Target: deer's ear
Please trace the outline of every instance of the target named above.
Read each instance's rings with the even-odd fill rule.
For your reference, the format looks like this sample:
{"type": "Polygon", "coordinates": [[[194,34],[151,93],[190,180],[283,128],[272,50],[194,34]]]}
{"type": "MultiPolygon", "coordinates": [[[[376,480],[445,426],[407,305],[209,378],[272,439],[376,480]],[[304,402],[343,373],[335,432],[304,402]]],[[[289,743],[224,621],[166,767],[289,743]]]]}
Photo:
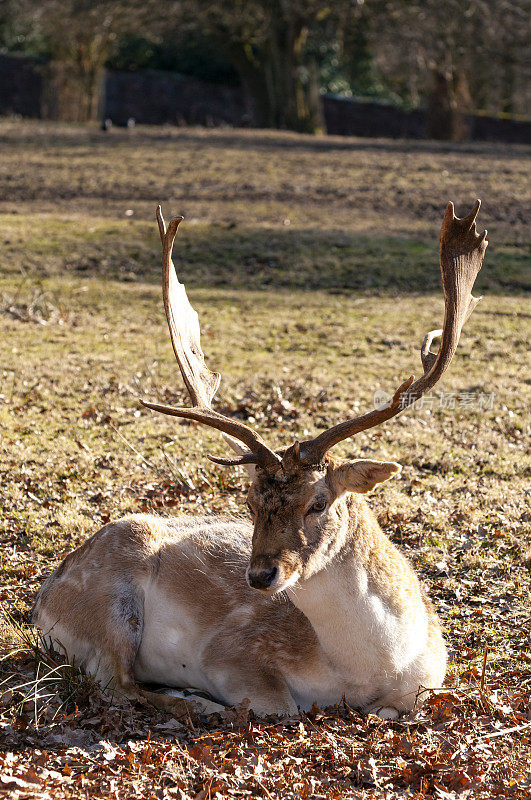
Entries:
{"type": "Polygon", "coordinates": [[[341,464],[334,472],[334,478],[343,491],[347,491],[361,493],[365,493],[371,491],[377,485],[387,480],[394,475],[401,471],[401,467],[398,463],[394,462],[367,460],[355,460],[341,464]]]}

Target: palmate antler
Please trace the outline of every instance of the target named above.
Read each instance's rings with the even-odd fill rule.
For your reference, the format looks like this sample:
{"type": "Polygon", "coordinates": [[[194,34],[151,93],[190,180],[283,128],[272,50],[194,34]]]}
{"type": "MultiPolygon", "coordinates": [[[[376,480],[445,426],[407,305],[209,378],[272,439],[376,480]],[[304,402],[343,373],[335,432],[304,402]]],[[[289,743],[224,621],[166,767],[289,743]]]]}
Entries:
{"type": "Polygon", "coordinates": [[[325,431],[315,438],[299,444],[300,458],[304,463],[319,463],[327,451],[341,441],[362,431],[372,428],[397,415],[431,389],[439,380],[450,364],[458,344],[462,328],[481,298],[474,298],[471,293],[476,278],[481,267],[487,244],[487,230],[481,236],[477,233],[475,221],[481,205],[479,198],[470,213],[462,219],[455,216],[453,203],[449,201],[444,215],[440,237],[439,256],[445,304],[444,329],[429,332],[422,343],[421,354],[424,373],[416,382],[413,376],[402,383],[387,406],[372,411],[362,416],[347,420],[325,431]],[[431,342],[437,337],[442,337],[438,353],[430,353],[431,342]]]}
{"type": "MultiPolygon", "coordinates": [[[[178,281],[172,259],[172,249],[178,227],[184,217],[175,217],[170,220],[167,231],[160,204],[157,209],[157,218],[162,244],[163,278],[163,298],[173,349],[192,403],[193,408],[180,408],[162,405],[142,400],[143,405],[153,410],[203,423],[241,441],[249,450],[249,454],[235,460],[239,463],[254,462],[267,469],[277,471],[281,466],[281,458],[266,445],[261,436],[243,423],[220,414],[211,408],[212,400],[219,386],[221,375],[210,371],[206,365],[200,343],[199,317],[189,302],[184,285],[178,281]]],[[[217,462],[228,465],[234,460],[211,458],[217,462]]]]}
{"type": "Polygon", "coordinates": [[[481,266],[487,245],[487,230],[481,236],[477,232],[475,222],[481,203],[477,200],[472,211],[462,219],[455,216],[453,203],[448,203],[442,223],[439,254],[445,304],[444,329],[431,331],[425,338],[421,350],[424,373],[416,382],[413,377],[403,382],[387,405],[355,418],[347,420],[323,432],[313,439],[292,445],[281,457],[267,446],[262,438],[245,424],[220,414],[210,407],[221,376],[206,367],[200,344],[198,316],[189,303],[184,286],[178,282],[171,256],[174,239],[182,217],[174,217],[166,228],[160,207],[156,211],[163,248],[163,295],[173,348],[192,402],[193,408],[178,408],[142,401],[143,405],[156,411],[201,422],[239,440],[249,449],[237,458],[225,459],[210,456],[211,460],[224,465],[247,464],[254,463],[273,474],[282,469],[287,472],[321,463],[327,451],[342,440],[378,425],[397,415],[434,386],[449,366],[458,344],[462,328],[479,300],[470,294],[481,266]],[[441,342],[437,355],[430,352],[432,341],[441,336],[441,342]]]}

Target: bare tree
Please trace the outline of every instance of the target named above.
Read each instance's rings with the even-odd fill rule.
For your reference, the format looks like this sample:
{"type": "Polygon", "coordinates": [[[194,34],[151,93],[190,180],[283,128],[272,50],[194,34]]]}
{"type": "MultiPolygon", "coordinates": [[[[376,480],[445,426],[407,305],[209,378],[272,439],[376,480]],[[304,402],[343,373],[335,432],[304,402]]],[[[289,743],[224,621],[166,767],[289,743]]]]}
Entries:
{"type": "Polygon", "coordinates": [[[474,109],[512,113],[526,113],[529,96],[528,20],[531,0],[418,0],[270,0],[171,0],[163,6],[153,0],[42,0],[38,5],[31,0],[0,0],[0,39],[17,43],[17,31],[25,31],[50,57],[47,106],[48,116],[81,121],[96,118],[105,63],[124,34],[131,33],[169,40],[178,26],[180,38],[187,31],[197,33],[234,66],[240,77],[254,120],[260,125],[312,132],[325,129],[320,92],[323,48],[331,47],[346,78],[357,68],[360,25],[363,29],[363,46],[373,54],[384,86],[414,104],[428,106],[428,130],[436,138],[460,138],[465,132],[462,112],[474,109]]]}
{"type": "Polygon", "coordinates": [[[19,9],[20,15],[25,17],[40,35],[51,57],[49,68],[50,76],[47,103],[49,117],[82,121],[94,119],[97,114],[105,63],[121,34],[141,28],[158,16],[157,5],[151,0],[132,2],[125,0],[43,0],[37,5],[28,0],[22,0],[19,9]]]}
{"type": "Polygon", "coordinates": [[[220,0],[207,4],[190,0],[182,4],[189,24],[198,24],[218,48],[223,51],[237,70],[253,106],[254,115],[262,125],[311,132],[324,130],[324,123],[319,87],[319,71],[315,56],[307,46],[310,37],[318,30],[324,35],[338,36],[348,10],[358,5],[358,0],[341,0],[333,4],[323,0],[220,0]]]}
{"type": "Polygon", "coordinates": [[[464,110],[482,109],[492,111],[524,111],[526,99],[526,80],[529,76],[528,36],[529,0],[470,0],[466,3],[456,0],[375,0],[368,0],[373,18],[372,46],[385,80],[402,94],[408,94],[415,105],[425,101],[428,109],[428,131],[431,136],[445,139],[460,138],[464,131],[462,116],[464,110]]]}

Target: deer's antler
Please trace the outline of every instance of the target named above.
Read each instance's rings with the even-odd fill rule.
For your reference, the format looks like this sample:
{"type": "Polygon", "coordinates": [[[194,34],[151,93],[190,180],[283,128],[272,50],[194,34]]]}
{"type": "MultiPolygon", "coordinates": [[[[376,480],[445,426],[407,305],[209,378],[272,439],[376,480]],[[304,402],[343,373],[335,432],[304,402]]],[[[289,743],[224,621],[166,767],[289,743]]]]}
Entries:
{"type": "Polygon", "coordinates": [[[416,381],[412,377],[403,382],[387,405],[358,417],[343,422],[325,431],[312,440],[300,443],[299,451],[301,464],[316,464],[321,462],[326,452],[341,441],[360,432],[371,428],[397,415],[434,386],[449,366],[458,344],[462,328],[468,318],[481,298],[474,298],[471,293],[476,277],[481,267],[487,244],[487,230],[481,236],[477,233],[475,221],[481,204],[479,198],[470,213],[462,219],[455,216],[453,203],[449,201],[444,216],[441,229],[439,255],[445,304],[444,329],[431,331],[425,338],[421,350],[421,359],[425,373],[416,381]],[[443,337],[437,354],[431,353],[430,348],[433,338],[443,337]]]}
{"type": "Polygon", "coordinates": [[[182,217],[173,218],[166,229],[160,206],[156,211],[163,248],[163,295],[173,348],[192,402],[192,408],[177,408],[141,400],[143,405],[153,410],[206,424],[242,442],[249,449],[237,458],[227,459],[210,456],[211,460],[226,466],[255,463],[273,474],[282,469],[287,475],[297,469],[320,464],[329,449],[343,440],[380,424],[399,414],[434,386],[449,366],[458,344],[462,328],[479,300],[470,294],[481,266],[487,245],[487,230],[481,236],[477,233],[475,221],[480,207],[478,199],[471,212],[462,219],[455,216],[453,203],[448,203],[442,223],[439,254],[445,304],[444,329],[428,332],[421,347],[421,357],[424,373],[417,381],[410,377],[399,386],[389,403],[363,415],[340,423],[310,440],[295,444],[287,450],[282,458],[267,446],[261,436],[241,422],[227,417],[212,409],[211,404],[220,382],[220,374],[211,372],[206,366],[200,344],[200,332],[197,314],[189,303],[184,286],[178,282],[171,256],[174,239],[182,217]],[[431,344],[436,337],[442,337],[437,355],[430,351],[431,344]]]}
{"type": "Polygon", "coordinates": [[[225,416],[211,408],[211,404],[220,382],[220,374],[211,372],[206,365],[200,343],[200,332],[198,315],[189,302],[184,285],[179,282],[172,260],[172,249],[178,227],[183,218],[179,216],[170,219],[167,230],[160,205],[157,209],[157,218],[162,244],[163,282],[163,298],[173,349],[192,403],[192,408],[179,408],[141,400],[144,406],[163,413],[200,422],[223,432],[243,443],[250,451],[234,459],[222,459],[211,456],[212,460],[225,465],[255,463],[270,471],[278,471],[281,467],[281,458],[266,445],[261,436],[243,423],[225,416]]]}

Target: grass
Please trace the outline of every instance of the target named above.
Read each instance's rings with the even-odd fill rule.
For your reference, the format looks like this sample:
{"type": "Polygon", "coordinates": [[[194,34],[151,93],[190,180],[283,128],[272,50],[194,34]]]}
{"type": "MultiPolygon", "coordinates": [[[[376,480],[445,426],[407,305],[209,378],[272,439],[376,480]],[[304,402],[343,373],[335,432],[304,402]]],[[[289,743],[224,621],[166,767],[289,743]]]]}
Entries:
{"type": "MultiPolygon", "coordinates": [[[[192,221],[181,226],[178,241],[178,258],[184,267],[187,285],[193,287],[228,287],[238,290],[331,290],[337,292],[365,291],[369,293],[407,291],[414,287],[417,292],[438,291],[440,278],[436,266],[436,234],[430,242],[398,236],[369,236],[364,233],[335,230],[312,231],[287,227],[276,229],[201,223],[192,221]]],[[[53,276],[58,273],[81,277],[98,276],[129,282],[159,280],[159,238],[152,222],[112,221],[103,219],[59,220],[55,218],[0,215],[4,239],[4,247],[0,260],[7,274],[17,276],[21,268],[43,277],[53,276]]],[[[477,290],[482,292],[510,294],[531,288],[526,249],[509,244],[495,248],[488,271],[478,278],[477,290]]]]}
{"type": "MultiPolygon", "coordinates": [[[[486,295],[466,326],[455,361],[432,400],[382,427],[341,445],[339,452],[398,460],[405,466],[399,478],[378,490],[370,499],[388,533],[416,564],[442,617],[451,654],[450,683],[477,698],[461,712],[461,700],[451,701],[455,719],[476,737],[497,721],[507,728],[523,723],[530,690],[528,454],[527,352],[529,263],[524,221],[527,207],[529,151],[523,148],[309,138],[290,134],[140,128],[100,135],[87,128],[1,121],[3,155],[0,173],[0,273],[0,503],[1,602],[17,626],[23,624],[37,588],[60,558],[108,520],[133,511],[244,513],[244,473],[217,469],[205,457],[225,450],[213,431],[152,414],[137,405],[142,395],[173,402],[185,400],[181,379],[171,352],[160,299],[159,242],[152,213],[160,199],[165,211],[187,215],[175,245],[176,263],[200,317],[207,362],[223,374],[218,406],[254,421],[272,444],[284,444],[372,406],[375,389],[390,391],[420,367],[419,348],[425,332],[441,324],[442,310],[436,253],[439,223],[448,198],[464,212],[478,195],[484,199],[479,224],[488,227],[490,244],[477,288],[486,295]],[[513,710],[504,717],[477,688],[486,647],[488,689],[513,710]]],[[[54,717],[25,717],[16,691],[0,717],[14,725],[6,743],[34,767],[36,749],[57,727],[90,729],[96,700],[71,701],[54,717]]],[[[214,756],[187,763],[186,796],[205,790],[221,769],[214,756]]],[[[1,661],[0,678],[13,687],[31,679],[32,661],[20,654],[1,661]]],[[[310,744],[332,726],[338,748],[347,729],[353,742],[372,736],[370,719],[357,733],[329,717],[325,728],[305,722],[310,744]]],[[[516,760],[509,770],[516,792],[526,776],[516,740],[496,738],[495,758],[503,762],[509,745],[516,760]]],[[[435,735],[443,701],[433,701],[418,745],[435,735]]],[[[412,777],[416,791],[436,795],[436,777],[412,777]]],[[[154,724],[137,709],[134,713],[136,735],[145,737],[154,724]]],[[[485,797],[501,790],[507,777],[492,775],[484,785],[485,797]]],[[[374,740],[374,750],[356,758],[399,758],[374,740]]],[[[362,771],[352,785],[377,796],[379,783],[365,784],[362,771]]],[[[249,777],[248,791],[280,796],[271,783],[263,792],[249,777]]],[[[331,797],[325,781],[312,791],[331,797]]],[[[122,747],[119,723],[110,735],[122,747]]],[[[98,706],[101,719],[118,712],[98,706]]],[[[310,745],[300,756],[313,764],[310,745]]],[[[389,789],[400,791],[398,771],[389,789]]],[[[192,744],[199,747],[198,720],[192,744]]]]}

